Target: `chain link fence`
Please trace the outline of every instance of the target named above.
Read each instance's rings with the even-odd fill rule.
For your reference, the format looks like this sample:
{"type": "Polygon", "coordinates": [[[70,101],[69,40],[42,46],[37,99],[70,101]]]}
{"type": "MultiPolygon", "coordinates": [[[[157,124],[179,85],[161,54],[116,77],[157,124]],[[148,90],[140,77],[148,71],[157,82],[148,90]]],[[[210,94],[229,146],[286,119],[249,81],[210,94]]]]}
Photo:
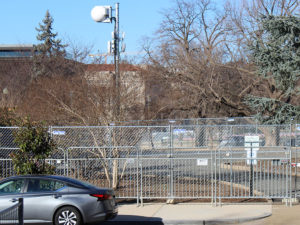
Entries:
{"type": "MultiPolygon", "coordinates": [[[[300,139],[297,130],[298,126],[284,125],[259,125],[255,123],[243,125],[228,124],[222,125],[218,124],[202,125],[197,124],[187,125],[172,123],[164,126],[116,126],[94,127],[49,127],[49,131],[58,146],[58,148],[47,161],[56,167],[56,174],[72,177],[87,181],[101,187],[110,187],[115,189],[118,198],[131,198],[140,201],[144,199],[210,199],[215,202],[225,199],[257,198],[290,198],[298,196],[299,183],[297,177],[299,173],[298,168],[297,147],[300,139]]],[[[1,169],[0,173],[1,177],[6,177],[14,174],[9,154],[17,149],[13,141],[13,133],[16,128],[0,128],[1,169]]]]}
{"type": "Polygon", "coordinates": [[[131,126],[129,125],[136,126],[165,126],[170,124],[177,125],[243,125],[256,124],[258,123],[255,117],[226,117],[224,118],[200,118],[178,119],[169,119],[147,120],[137,120],[118,122],[118,125],[127,126],[131,126]]]}
{"type": "Polygon", "coordinates": [[[292,170],[291,174],[293,178],[292,181],[292,188],[294,192],[295,197],[298,198],[300,197],[300,158],[299,160],[300,154],[300,124],[296,124],[296,125],[291,128],[293,128],[291,134],[291,145],[293,149],[292,154],[292,170]]]}
{"type": "Polygon", "coordinates": [[[15,127],[0,127],[0,171],[1,177],[8,177],[14,175],[12,161],[10,158],[10,154],[18,150],[18,146],[15,144],[14,139],[14,132],[19,128],[15,127]]]}

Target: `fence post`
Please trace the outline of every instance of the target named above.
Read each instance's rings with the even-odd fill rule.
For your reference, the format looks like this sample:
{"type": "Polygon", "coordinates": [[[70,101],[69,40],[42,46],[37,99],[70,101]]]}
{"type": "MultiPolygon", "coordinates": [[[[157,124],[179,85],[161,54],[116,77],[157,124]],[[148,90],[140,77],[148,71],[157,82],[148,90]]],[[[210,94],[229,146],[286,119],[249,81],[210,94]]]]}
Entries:
{"type": "Polygon", "coordinates": [[[137,160],[136,165],[136,182],[137,198],[137,206],[139,206],[140,199],[139,186],[139,163],[140,165],[139,156],[139,149],[141,148],[137,148],[135,145],[136,153],[137,154],[136,157],[137,160]]]}
{"type": "Polygon", "coordinates": [[[49,129],[50,136],[53,140],[53,127],[51,126],[49,126],[48,131],[49,129]]]}
{"type": "Polygon", "coordinates": [[[65,164],[66,176],[69,176],[69,149],[71,148],[67,148],[66,150],[65,157],[66,160],[65,161],[66,163],[65,164]]]}
{"type": "MultiPolygon", "coordinates": [[[[292,148],[293,147],[289,146],[289,159],[290,163],[289,166],[290,172],[289,170],[290,174],[290,181],[289,179],[290,186],[289,184],[290,190],[290,208],[292,205],[292,163],[291,165],[292,159],[292,148]]],[[[292,124],[290,124],[290,137],[291,139],[292,128],[292,124]]],[[[297,162],[295,168],[297,171],[297,162]]],[[[296,188],[295,190],[295,199],[296,197],[296,188]]],[[[297,177],[297,174],[294,175],[297,177]]]]}
{"type": "Polygon", "coordinates": [[[173,128],[171,123],[169,126],[169,133],[170,131],[169,136],[170,134],[169,139],[170,139],[169,141],[170,153],[169,157],[170,161],[170,199],[173,199],[174,192],[173,187],[174,189],[174,182],[173,177],[174,173],[173,168],[174,170],[173,165],[173,128]]]}
{"type": "MultiPolygon", "coordinates": [[[[230,164],[230,195],[232,198],[233,194],[233,159],[232,161],[233,155],[232,146],[229,146],[230,150],[230,155],[231,159],[230,164]]],[[[232,138],[233,134],[233,128],[234,127],[230,126],[230,138],[232,138]]]]}
{"type": "Polygon", "coordinates": [[[141,186],[140,191],[140,198],[141,206],[143,206],[143,163],[144,159],[142,158],[143,159],[139,160],[140,162],[139,167],[140,165],[140,188],[141,186]]]}
{"type": "Polygon", "coordinates": [[[249,144],[251,145],[250,150],[250,197],[253,197],[253,143],[249,144]]]}
{"type": "MultiPolygon", "coordinates": [[[[214,170],[215,170],[214,173],[215,171],[214,176],[215,176],[214,181],[214,185],[215,183],[214,187],[215,191],[214,196],[214,203],[216,208],[217,204],[217,150],[214,146],[214,135],[212,132],[211,136],[212,134],[212,150],[213,148],[215,153],[215,157],[214,170]]],[[[215,127],[213,127],[213,129],[218,129],[215,127]]]]}
{"type": "Polygon", "coordinates": [[[214,157],[216,153],[213,156],[213,149],[210,145],[211,140],[212,126],[208,127],[208,136],[207,145],[210,152],[211,162],[210,174],[211,174],[211,204],[213,207],[215,200],[215,191],[214,187],[215,181],[215,159],[214,157]]]}
{"type": "MultiPolygon", "coordinates": [[[[295,124],[294,128],[295,134],[295,138],[294,140],[295,146],[294,150],[295,148],[295,161],[294,159],[295,163],[295,179],[294,190],[295,200],[297,197],[297,169],[298,161],[297,156],[298,158],[297,154],[298,148],[299,147],[298,144],[297,138],[298,140],[297,130],[298,124],[295,124]]],[[[293,146],[292,145],[292,139],[291,142],[291,150],[293,146]]]]}
{"type": "Polygon", "coordinates": [[[24,203],[23,198],[19,198],[19,202],[18,213],[18,219],[19,225],[23,225],[24,224],[23,219],[24,221],[23,215],[24,217],[24,203]]]}
{"type": "Polygon", "coordinates": [[[61,150],[63,154],[63,174],[65,177],[66,173],[66,162],[67,164],[66,159],[66,150],[60,147],[58,147],[58,150],[61,150]]]}
{"type": "Polygon", "coordinates": [[[114,143],[113,142],[113,133],[115,130],[113,126],[114,126],[114,122],[113,124],[109,124],[109,134],[108,139],[109,137],[109,147],[108,162],[107,162],[109,174],[109,180],[110,188],[114,187],[113,186],[113,160],[112,162],[113,155],[112,153],[113,149],[113,145],[117,145],[114,143]]]}

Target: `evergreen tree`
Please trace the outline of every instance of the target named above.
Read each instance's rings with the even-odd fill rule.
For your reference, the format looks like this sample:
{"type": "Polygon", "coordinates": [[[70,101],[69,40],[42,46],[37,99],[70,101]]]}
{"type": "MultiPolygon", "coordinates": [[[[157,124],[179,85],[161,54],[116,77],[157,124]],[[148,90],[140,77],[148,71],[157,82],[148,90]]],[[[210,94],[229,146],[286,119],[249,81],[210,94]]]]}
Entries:
{"type": "Polygon", "coordinates": [[[57,36],[58,34],[53,32],[53,24],[54,20],[50,14],[48,10],[47,11],[45,17],[41,23],[39,23],[39,27],[35,29],[38,31],[37,40],[41,43],[34,46],[34,50],[33,65],[33,77],[37,77],[41,75],[44,76],[51,76],[55,72],[57,72],[57,68],[61,65],[61,60],[63,60],[66,55],[65,47],[68,45],[63,45],[61,39],[58,39],[57,36]]]}
{"type": "Polygon", "coordinates": [[[19,129],[14,133],[15,139],[15,143],[21,148],[16,152],[11,154],[10,156],[12,160],[15,172],[19,175],[34,174],[53,174],[55,168],[51,165],[46,162],[46,159],[50,157],[51,153],[56,147],[52,138],[48,132],[47,128],[41,123],[34,124],[28,120],[25,120],[21,125],[19,129]]]}
{"type": "Polygon", "coordinates": [[[264,32],[260,39],[256,40],[251,48],[253,59],[258,69],[258,75],[264,79],[266,79],[269,84],[270,90],[268,90],[269,96],[248,96],[245,101],[253,111],[257,112],[257,117],[262,123],[269,124],[279,124],[288,123],[293,119],[300,122],[300,106],[295,99],[299,96],[298,82],[300,77],[300,18],[293,16],[268,16],[262,18],[262,25],[264,32]]]}

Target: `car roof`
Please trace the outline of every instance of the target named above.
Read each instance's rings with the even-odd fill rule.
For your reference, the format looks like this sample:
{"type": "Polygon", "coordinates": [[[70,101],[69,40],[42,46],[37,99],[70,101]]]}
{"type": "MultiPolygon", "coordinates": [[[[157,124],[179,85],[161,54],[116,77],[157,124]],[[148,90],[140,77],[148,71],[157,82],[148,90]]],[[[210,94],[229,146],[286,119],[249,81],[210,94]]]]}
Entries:
{"type": "Polygon", "coordinates": [[[53,175],[18,175],[16,176],[6,177],[10,179],[25,178],[48,178],[55,179],[64,180],[67,178],[63,176],[53,175]]]}
{"type": "Polygon", "coordinates": [[[85,186],[80,183],[81,182],[74,179],[67,177],[56,175],[17,175],[19,176],[14,176],[8,177],[2,180],[16,179],[25,178],[39,178],[54,179],[62,181],[69,183],[76,184],[74,185],[85,187],[85,186]]]}
{"type": "Polygon", "coordinates": [[[18,179],[22,178],[26,179],[31,178],[37,178],[54,179],[59,180],[73,185],[78,187],[86,189],[90,189],[95,190],[95,189],[100,190],[113,190],[109,188],[100,188],[86,182],[84,182],[80,180],[68,177],[56,175],[19,175],[17,176],[13,176],[2,179],[1,182],[6,181],[4,180],[18,179]]]}

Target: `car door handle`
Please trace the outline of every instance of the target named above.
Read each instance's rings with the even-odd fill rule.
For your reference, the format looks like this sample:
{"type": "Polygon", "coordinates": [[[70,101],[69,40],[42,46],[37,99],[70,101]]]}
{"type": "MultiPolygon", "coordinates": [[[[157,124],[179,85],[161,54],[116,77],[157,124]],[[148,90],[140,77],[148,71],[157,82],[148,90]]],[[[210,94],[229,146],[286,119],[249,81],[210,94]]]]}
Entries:
{"type": "Polygon", "coordinates": [[[58,198],[59,198],[63,196],[60,194],[54,194],[54,196],[53,197],[57,199],[58,198]]]}
{"type": "Polygon", "coordinates": [[[13,202],[17,202],[19,200],[16,198],[14,198],[9,201],[13,202]]]}

